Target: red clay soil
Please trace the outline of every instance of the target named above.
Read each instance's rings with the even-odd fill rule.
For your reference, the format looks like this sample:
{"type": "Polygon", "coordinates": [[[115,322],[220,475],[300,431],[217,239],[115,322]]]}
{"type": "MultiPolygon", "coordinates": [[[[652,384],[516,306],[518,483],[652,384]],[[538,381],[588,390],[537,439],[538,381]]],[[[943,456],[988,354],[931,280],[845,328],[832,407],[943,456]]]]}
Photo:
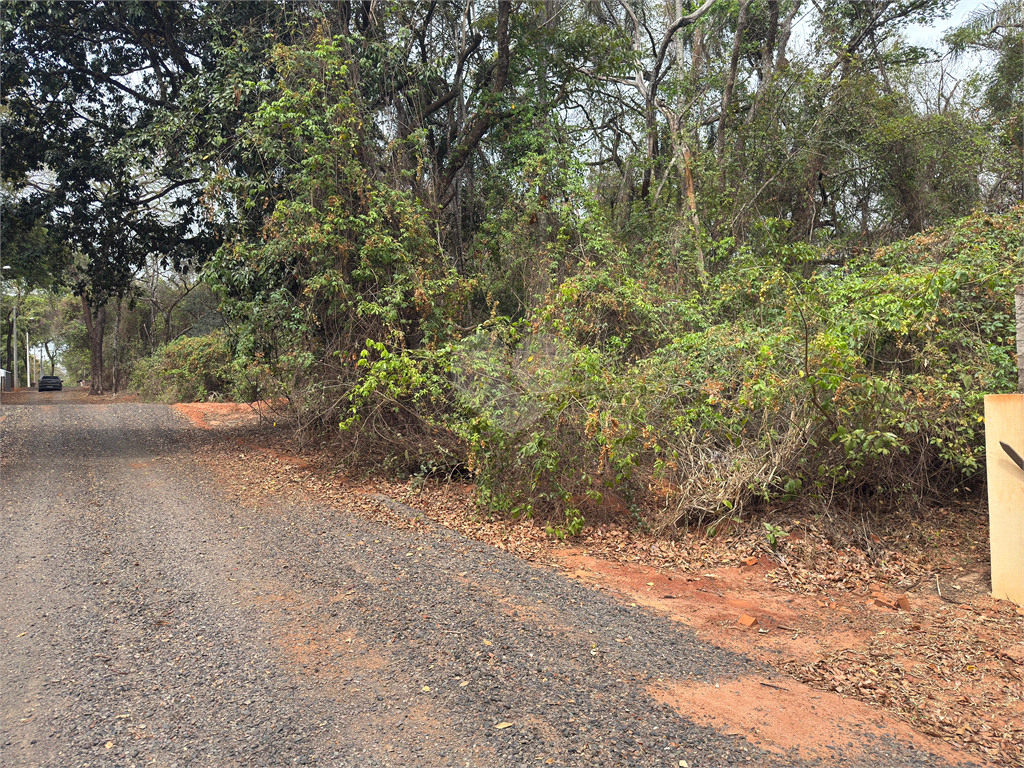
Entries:
{"type": "Polygon", "coordinates": [[[272,405],[264,402],[238,403],[204,402],[206,403],[187,403],[177,404],[172,407],[189,420],[193,425],[203,429],[212,429],[220,427],[242,426],[259,423],[260,419],[267,420],[273,425],[275,420],[276,412],[272,405]]]}
{"type": "MultiPolygon", "coordinates": [[[[828,758],[816,752],[813,745],[836,743],[835,723],[842,723],[856,733],[899,736],[955,760],[965,757],[954,743],[964,741],[968,716],[958,728],[960,739],[949,739],[939,730],[871,699],[870,692],[884,691],[886,684],[903,686],[908,675],[895,676],[892,668],[881,668],[885,654],[878,649],[897,647],[902,651],[900,667],[925,664],[932,655],[928,640],[944,645],[949,639],[931,636],[921,625],[950,608],[938,598],[915,596],[908,613],[874,605],[876,598],[850,596],[838,602],[782,591],[765,578],[772,570],[765,555],[752,566],[718,568],[704,573],[676,574],[636,564],[625,565],[583,554],[571,547],[556,553],[572,577],[629,598],[632,602],[659,610],[695,629],[703,639],[763,660],[779,671],[779,675],[722,682],[716,685],[652,686],[651,694],[704,723],[721,727],[725,722],[738,734],[767,749],[798,749],[806,757],[828,758]],[[825,659],[850,653],[864,657],[854,662],[866,679],[857,684],[852,674],[847,690],[830,675],[808,679],[815,687],[800,681],[802,671],[825,659]]],[[[977,702],[1002,698],[1004,678],[997,660],[988,686],[977,675],[973,685],[955,685],[955,693],[964,698],[971,689],[977,702]]],[[[964,709],[955,697],[924,694],[924,699],[951,712],[964,709]]],[[[1016,698],[989,711],[1020,718],[1019,686],[1016,698]]],[[[1004,749],[1014,751],[1011,732],[1004,749]]],[[[1002,728],[1014,727],[1003,718],[1002,728]]],[[[976,727],[987,725],[984,716],[976,727]]]]}

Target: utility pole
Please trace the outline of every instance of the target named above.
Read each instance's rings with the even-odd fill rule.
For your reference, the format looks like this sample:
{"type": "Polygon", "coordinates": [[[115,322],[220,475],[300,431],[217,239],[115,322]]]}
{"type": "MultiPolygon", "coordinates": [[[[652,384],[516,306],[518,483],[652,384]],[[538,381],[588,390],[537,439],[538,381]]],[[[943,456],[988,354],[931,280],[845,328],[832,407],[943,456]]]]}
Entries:
{"type": "Polygon", "coordinates": [[[30,388],[32,384],[31,356],[30,358],[31,351],[29,343],[29,333],[26,329],[25,333],[26,339],[25,345],[26,355],[26,386],[30,388]]]}
{"type": "Polygon", "coordinates": [[[20,386],[18,364],[17,335],[17,301],[15,300],[13,307],[12,324],[13,322],[12,337],[13,388],[17,390],[20,386]]]}
{"type": "MultiPolygon", "coordinates": [[[[4,290],[6,281],[6,275],[5,271],[11,269],[10,265],[3,265],[0,269],[0,304],[6,295],[4,290]]],[[[7,360],[5,364],[10,364],[11,360],[7,360]]],[[[15,302],[13,306],[17,306],[15,302]]]]}

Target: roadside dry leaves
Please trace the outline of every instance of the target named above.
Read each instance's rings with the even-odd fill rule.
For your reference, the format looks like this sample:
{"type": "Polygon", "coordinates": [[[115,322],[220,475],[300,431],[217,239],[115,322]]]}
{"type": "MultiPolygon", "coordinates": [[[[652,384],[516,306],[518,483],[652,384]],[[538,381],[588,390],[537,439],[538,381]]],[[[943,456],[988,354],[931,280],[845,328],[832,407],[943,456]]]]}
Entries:
{"type": "MultiPolygon", "coordinates": [[[[862,629],[872,632],[867,643],[828,652],[810,663],[787,660],[764,660],[812,687],[854,697],[905,720],[924,733],[952,743],[997,766],[1024,765],[1024,684],[1022,678],[1024,619],[1013,605],[988,598],[983,572],[987,561],[987,531],[982,512],[961,508],[937,513],[936,521],[914,519],[911,537],[902,528],[888,536],[869,532],[837,545],[813,520],[775,519],[789,533],[772,552],[759,522],[741,523],[711,539],[698,529],[668,540],[613,524],[590,527],[571,546],[591,556],[622,564],[660,569],[668,574],[701,574],[719,567],[749,565],[753,558],[768,566],[766,581],[787,592],[816,596],[822,611],[841,610],[862,629]],[[910,595],[911,612],[865,607],[864,602],[873,589],[882,589],[893,598],[910,595]],[[925,549],[918,542],[932,536],[943,545],[925,549]]],[[[255,505],[296,495],[406,529],[436,522],[529,560],[555,564],[561,543],[546,534],[540,522],[490,519],[477,508],[472,487],[464,484],[415,484],[375,480],[353,483],[327,469],[316,469],[317,459],[277,449],[227,439],[207,446],[207,466],[219,476],[226,490],[239,504],[255,505]]]]}
{"type": "Polygon", "coordinates": [[[926,618],[928,625],[914,624],[907,633],[878,632],[865,647],[837,650],[810,664],[785,663],[784,670],[802,682],[875,704],[899,715],[926,734],[954,743],[999,765],[1018,766],[1024,763],[1024,714],[1021,670],[1024,657],[1020,643],[1020,618],[1011,606],[983,609],[965,605],[943,607],[926,618]]]}

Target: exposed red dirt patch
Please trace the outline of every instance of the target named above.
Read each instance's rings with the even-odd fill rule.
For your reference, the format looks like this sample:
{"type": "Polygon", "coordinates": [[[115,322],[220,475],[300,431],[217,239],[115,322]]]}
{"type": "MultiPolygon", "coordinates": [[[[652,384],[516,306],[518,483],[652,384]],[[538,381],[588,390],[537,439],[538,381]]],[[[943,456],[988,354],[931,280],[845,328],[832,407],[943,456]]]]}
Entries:
{"type": "MultiPolygon", "coordinates": [[[[566,548],[553,552],[574,578],[620,593],[636,603],[660,610],[694,628],[702,639],[760,659],[792,677],[785,684],[791,697],[798,697],[800,691],[813,692],[821,707],[837,707],[836,701],[861,700],[859,706],[877,714],[887,711],[903,730],[955,743],[996,763],[1013,765],[1021,751],[1021,722],[1024,715],[1021,674],[1024,660],[1018,612],[1010,604],[977,594],[970,603],[955,605],[937,596],[917,595],[908,600],[910,611],[879,607],[878,602],[896,602],[891,590],[877,584],[865,586],[865,593],[828,596],[795,594],[777,588],[767,556],[746,568],[724,567],[700,573],[670,573],[643,565],[615,563],[566,548]],[[749,628],[739,620],[746,615],[758,620],[749,628]]],[[[726,699],[723,708],[740,702],[739,717],[745,703],[736,697],[726,699]]],[[[891,725],[878,733],[896,733],[891,725]]],[[[788,718],[787,710],[779,710],[779,717],[788,718]]]]}
{"type": "Polygon", "coordinates": [[[864,736],[891,737],[939,755],[955,764],[963,758],[962,753],[940,742],[924,737],[909,726],[861,702],[814,690],[798,682],[784,678],[745,677],[735,680],[715,683],[655,684],[647,689],[655,699],[669,705],[698,724],[716,727],[769,751],[776,752],[796,751],[802,759],[828,760],[832,753],[827,747],[841,742],[835,724],[858,734],[858,746],[844,748],[844,757],[854,757],[865,744],[864,736]]]}
{"type": "Polygon", "coordinates": [[[229,427],[258,424],[264,420],[269,420],[272,425],[276,417],[276,412],[271,404],[259,401],[251,403],[224,403],[220,402],[182,403],[171,406],[186,418],[195,426],[202,429],[211,429],[219,427],[229,427]]]}
{"type": "MultiPolygon", "coordinates": [[[[256,427],[264,423],[274,427],[280,415],[279,411],[280,405],[259,401],[251,403],[227,403],[213,402],[176,404],[171,407],[196,427],[205,430],[248,428],[256,427]]],[[[235,444],[260,451],[301,471],[312,470],[313,464],[307,458],[290,449],[284,449],[256,443],[250,439],[234,438],[235,444]]]]}
{"type": "MultiPolygon", "coordinates": [[[[254,602],[264,611],[264,623],[274,627],[277,647],[294,660],[296,666],[312,674],[327,674],[327,669],[334,669],[334,677],[343,676],[355,670],[371,670],[383,668],[385,661],[381,656],[367,647],[354,630],[337,621],[330,624],[320,622],[302,621],[298,617],[315,615],[314,607],[294,594],[276,594],[260,598],[254,602]]],[[[344,593],[340,593],[335,600],[340,601],[348,599],[344,593]]]]}
{"type": "Polygon", "coordinates": [[[726,567],[695,573],[670,573],[640,565],[626,565],[587,555],[574,548],[562,548],[552,554],[565,565],[569,575],[599,588],[611,590],[627,596],[638,604],[658,609],[696,629],[703,638],[720,646],[774,660],[811,662],[827,651],[863,643],[872,635],[870,629],[857,626],[851,619],[852,608],[834,603],[835,608],[824,610],[816,598],[782,592],[764,580],[770,570],[762,560],[752,567],[726,567]],[[757,619],[757,625],[748,629],[738,622],[745,614],[757,619]]]}

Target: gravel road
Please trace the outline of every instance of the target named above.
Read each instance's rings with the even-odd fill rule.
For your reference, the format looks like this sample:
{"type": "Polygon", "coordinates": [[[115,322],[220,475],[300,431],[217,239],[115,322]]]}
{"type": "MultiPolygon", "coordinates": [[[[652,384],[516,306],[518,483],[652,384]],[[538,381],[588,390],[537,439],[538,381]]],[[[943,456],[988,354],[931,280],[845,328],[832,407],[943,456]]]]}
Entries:
{"type": "MultiPolygon", "coordinates": [[[[0,530],[0,764],[3,768],[97,766],[521,766],[560,765],[638,766],[805,765],[796,754],[762,753],[727,728],[700,727],[648,693],[660,681],[729,679],[757,669],[748,659],[698,641],[686,627],[436,526],[413,531],[391,529],[351,510],[299,505],[273,509],[230,502],[214,488],[194,448],[197,434],[173,410],[161,405],[84,403],[56,394],[25,393],[20,404],[0,407],[0,477],[3,497],[0,530]]],[[[851,731],[824,765],[947,765],[933,756],[887,740],[871,741],[851,731]]]]}

